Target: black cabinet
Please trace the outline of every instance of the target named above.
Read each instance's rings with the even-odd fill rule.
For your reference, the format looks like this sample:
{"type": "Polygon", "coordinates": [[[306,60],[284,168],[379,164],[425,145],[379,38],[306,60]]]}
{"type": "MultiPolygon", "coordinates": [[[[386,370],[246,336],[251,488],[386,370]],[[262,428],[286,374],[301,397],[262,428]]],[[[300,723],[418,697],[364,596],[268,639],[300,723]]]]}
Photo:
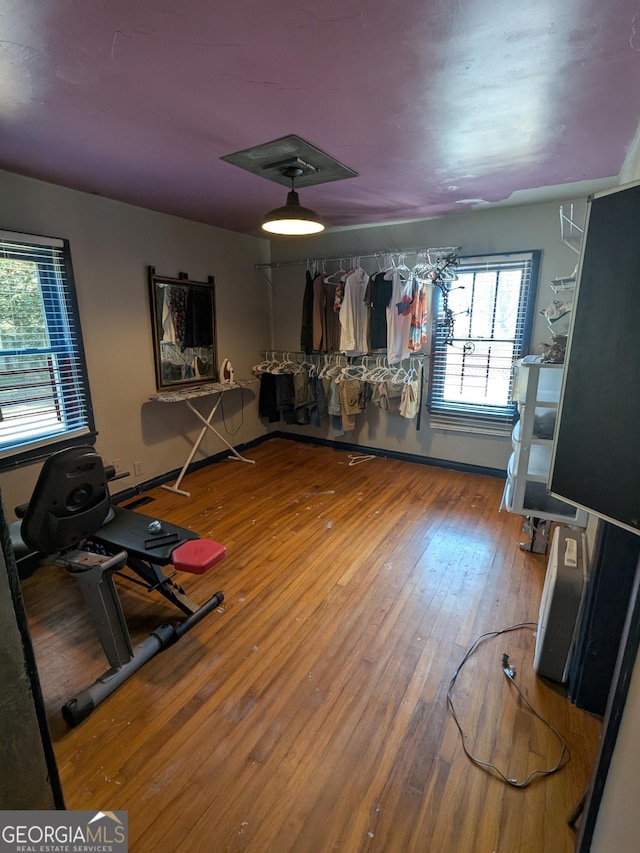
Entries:
{"type": "Polygon", "coordinates": [[[608,522],[600,522],[593,553],[583,616],[569,673],[568,690],[572,701],[578,706],[597,715],[604,715],[611,685],[636,570],[640,556],[640,536],[608,522]]]}

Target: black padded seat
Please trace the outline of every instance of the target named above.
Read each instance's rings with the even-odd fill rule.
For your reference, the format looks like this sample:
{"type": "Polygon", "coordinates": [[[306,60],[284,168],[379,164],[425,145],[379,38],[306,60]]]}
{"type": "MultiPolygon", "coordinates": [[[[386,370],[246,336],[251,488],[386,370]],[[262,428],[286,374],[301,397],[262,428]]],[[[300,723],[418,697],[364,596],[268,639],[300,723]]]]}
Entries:
{"type": "Polygon", "coordinates": [[[104,523],[101,528],[90,537],[92,541],[109,550],[125,550],[130,557],[134,557],[160,565],[167,565],[172,563],[172,553],[181,543],[200,538],[197,533],[165,521],[160,522],[161,530],[155,533],[149,531],[149,524],[157,520],[151,517],[116,505],[113,509],[113,517],[104,523]]]}

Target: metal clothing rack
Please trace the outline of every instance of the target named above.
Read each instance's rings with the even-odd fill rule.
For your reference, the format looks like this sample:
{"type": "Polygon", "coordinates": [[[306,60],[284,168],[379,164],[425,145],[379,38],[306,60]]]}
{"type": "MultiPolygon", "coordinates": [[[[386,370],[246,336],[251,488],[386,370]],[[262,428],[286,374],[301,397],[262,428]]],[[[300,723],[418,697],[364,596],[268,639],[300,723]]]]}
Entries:
{"type": "Polygon", "coordinates": [[[316,370],[330,365],[346,371],[361,368],[377,371],[388,370],[389,376],[378,376],[375,380],[366,375],[352,375],[348,378],[358,378],[364,381],[377,382],[390,380],[398,382],[400,371],[407,379],[413,370],[419,385],[419,399],[416,420],[416,430],[420,430],[424,384],[424,363],[430,356],[426,353],[415,352],[395,363],[390,365],[385,354],[373,352],[358,356],[347,356],[342,353],[305,353],[301,351],[270,350],[262,353],[266,361],[252,367],[254,375],[259,376],[263,373],[296,373],[314,366],[316,370]]]}
{"type": "MultiPolygon", "coordinates": [[[[286,364],[303,369],[305,365],[340,364],[351,367],[356,365],[387,367],[391,370],[400,370],[405,362],[420,364],[430,357],[429,353],[421,352],[412,352],[397,362],[389,363],[386,352],[376,352],[375,350],[365,354],[354,356],[348,356],[340,352],[321,352],[305,353],[301,351],[280,350],[276,349],[261,352],[265,360],[260,364],[253,367],[254,372],[270,372],[262,367],[270,362],[274,367],[281,367],[286,364]]],[[[278,372],[289,372],[284,369],[278,372]]]]}
{"type": "Polygon", "coordinates": [[[429,257],[433,260],[441,260],[448,255],[459,253],[459,247],[425,247],[423,248],[397,249],[384,249],[373,252],[363,253],[353,252],[334,257],[312,257],[287,261],[276,261],[265,263],[255,264],[255,270],[299,266],[304,265],[308,266],[327,263],[339,263],[349,259],[378,259],[387,256],[405,256],[409,255],[429,257]]]}
{"type": "MultiPolygon", "coordinates": [[[[427,277],[434,283],[456,280],[457,276],[451,273],[448,269],[452,255],[459,259],[459,246],[399,249],[383,249],[372,252],[362,253],[346,253],[339,256],[307,258],[285,261],[275,261],[255,264],[254,268],[261,271],[267,283],[268,289],[270,328],[270,339],[273,349],[275,345],[275,337],[273,313],[273,283],[270,276],[272,269],[299,266],[306,266],[308,271],[312,266],[324,265],[328,263],[341,264],[350,258],[352,267],[358,266],[363,259],[384,259],[387,267],[393,264],[393,256],[399,257],[401,263],[406,256],[424,256],[423,276],[428,269],[427,277]],[[390,262],[385,261],[390,258],[390,262]]],[[[381,272],[383,268],[378,264],[381,272]]]]}

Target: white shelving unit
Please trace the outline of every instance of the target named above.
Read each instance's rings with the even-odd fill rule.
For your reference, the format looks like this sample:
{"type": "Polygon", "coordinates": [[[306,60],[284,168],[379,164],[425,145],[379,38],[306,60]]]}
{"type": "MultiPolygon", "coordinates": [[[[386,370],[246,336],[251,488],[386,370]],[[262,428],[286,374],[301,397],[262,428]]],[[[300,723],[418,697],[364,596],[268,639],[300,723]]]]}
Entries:
{"type": "MultiPolygon", "coordinates": [[[[577,220],[580,216],[577,205],[573,203],[565,205],[561,205],[559,210],[560,218],[560,231],[562,241],[577,254],[580,255],[582,239],[584,234],[584,227],[578,224],[577,220]]],[[[584,210],[579,211],[584,218],[584,210]]]]}
{"type": "Polygon", "coordinates": [[[563,364],[543,363],[535,357],[526,357],[516,364],[513,397],[518,406],[519,416],[512,433],[513,451],[509,460],[502,507],[513,513],[536,519],[561,522],[580,527],[586,527],[588,514],[549,495],[546,488],[550,471],[552,442],[556,415],[560,398],[563,364]]]}
{"type": "Polygon", "coordinates": [[[572,276],[555,278],[551,280],[550,285],[553,292],[557,294],[560,293],[571,292],[575,289],[576,279],[573,275],[572,276]]]}
{"type": "MultiPolygon", "coordinates": [[[[573,203],[563,205],[559,207],[560,221],[560,235],[562,242],[579,255],[584,234],[584,224],[579,225],[578,220],[583,221],[587,210],[573,203]]],[[[576,270],[570,276],[553,278],[549,284],[554,293],[558,294],[570,292],[575,290],[577,265],[576,270]]]]}

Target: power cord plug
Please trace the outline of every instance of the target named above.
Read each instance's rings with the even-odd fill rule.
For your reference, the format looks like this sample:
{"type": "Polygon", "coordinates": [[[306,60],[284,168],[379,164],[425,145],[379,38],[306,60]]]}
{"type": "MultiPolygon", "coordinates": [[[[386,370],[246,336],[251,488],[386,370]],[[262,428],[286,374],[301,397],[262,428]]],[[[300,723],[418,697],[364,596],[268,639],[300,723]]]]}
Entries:
{"type": "Polygon", "coordinates": [[[516,674],[516,669],[509,664],[509,655],[503,652],[502,659],[502,667],[503,671],[507,677],[513,680],[516,674]]]}

